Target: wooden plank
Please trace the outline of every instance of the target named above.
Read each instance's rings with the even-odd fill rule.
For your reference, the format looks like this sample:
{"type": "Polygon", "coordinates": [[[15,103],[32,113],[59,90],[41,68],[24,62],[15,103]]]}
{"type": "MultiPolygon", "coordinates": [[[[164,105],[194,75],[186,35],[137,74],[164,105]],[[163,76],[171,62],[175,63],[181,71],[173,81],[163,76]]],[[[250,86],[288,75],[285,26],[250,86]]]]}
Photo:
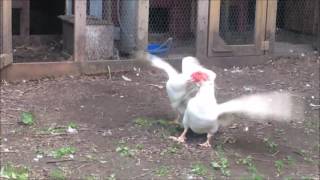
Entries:
{"type": "Polygon", "coordinates": [[[2,43],[3,35],[3,15],[2,11],[3,1],[0,1],[0,56],[2,54],[3,46],[3,41],[2,43]]]}
{"type": "MultiPolygon", "coordinates": [[[[130,59],[128,60],[115,61],[113,60],[93,61],[79,62],[47,62],[25,63],[15,63],[8,67],[4,69],[0,72],[2,79],[9,81],[16,81],[38,79],[45,77],[56,77],[68,75],[79,75],[83,74],[87,75],[91,75],[108,74],[110,69],[110,72],[119,72],[132,71],[134,67],[139,68],[149,68],[150,66],[143,64],[140,60],[130,59]]],[[[201,63],[205,65],[210,67],[214,65],[222,67],[243,66],[254,65],[264,62],[267,56],[243,56],[241,57],[234,56],[230,57],[214,57],[201,59],[201,63]]],[[[166,59],[167,63],[168,62],[176,68],[181,70],[181,58],[176,59],[166,59]]]]}
{"type": "Polygon", "coordinates": [[[137,23],[137,29],[136,33],[137,42],[136,40],[137,46],[137,56],[140,57],[144,53],[146,48],[148,44],[148,33],[149,15],[149,0],[139,0],[138,3],[136,19],[137,23]]]}
{"type": "Polygon", "coordinates": [[[47,62],[25,63],[15,63],[1,71],[1,75],[2,79],[9,81],[14,81],[29,80],[38,79],[46,77],[56,77],[70,75],[79,75],[83,74],[87,75],[91,75],[108,74],[110,69],[110,72],[117,72],[132,71],[133,67],[139,67],[141,66],[138,61],[132,60],[124,60],[120,61],[108,60],[102,61],[95,61],[75,62],[69,61],[71,62],[47,62]],[[29,70],[32,69],[32,71],[29,70]]]}
{"type": "Polygon", "coordinates": [[[208,55],[207,51],[208,49],[208,35],[209,15],[209,0],[200,0],[202,1],[197,1],[198,5],[197,14],[197,21],[196,40],[196,57],[200,58],[207,57],[208,55]]]}
{"type": "Polygon", "coordinates": [[[275,42],[276,24],[277,10],[277,6],[278,0],[268,0],[267,5],[267,14],[266,31],[266,40],[269,41],[269,50],[266,52],[271,54],[274,52],[275,42]]]}
{"type": "Polygon", "coordinates": [[[13,58],[12,54],[0,54],[0,69],[2,69],[7,66],[11,64],[12,64],[12,60],[13,58]]]}
{"type": "Polygon", "coordinates": [[[221,2],[220,0],[213,0],[215,1],[210,1],[210,5],[209,12],[210,13],[209,17],[209,27],[208,50],[208,54],[209,56],[213,56],[213,52],[212,50],[214,46],[214,42],[215,44],[217,40],[215,38],[220,35],[219,34],[220,14],[220,10],[221,2]]]}
{"type": "Polygon", "coordinates": [[[14,81],[29,80],[38,79],[46,77],[55,77],[67,75],[80,75],[79,70],[77,63],[73,62],[56,62],[50,63],[46,62],[48,63],[15,63],[10,66],[2,71],[1,74],[2,79],[9,81],[14,81]]]}
{"type": "Polygon", "coordinates": [[[85,52],[86,46],[86,19],[87,13],[86,15],[87,4],[87,0],[76,0],[78,1],[74,1],[75,5],[75,15],[74,34],[74,61],[79,62],[84,61],[87,59],[86,56],[86,50],[85,52]]]}
{"type": "Polygon", "coordinates": [[[0,26],[1,30],[0,31],[1,35],[1,39],[0,40],[1,45],[0,56],[1,54],[0,63],[0,69],[1,69],[8,65],[12,63],[13,60],[12,55],[12,25],[11,27],[12,21],[12,1],[10,0],[6,0],[8,1],[1,1],[1,7],[0,11],[1,15],[1,22],[0,26]]]}
{"type": "MultiPolygon", "coordinates": [[[[267,43],[263,40],[265,40],[266,20],[267,2],[266,0],[260,1],[256,1],[255,23],[255,27],[254,42],[250,44],[236,45],[232,45],[226,44],[224,40],[221,37],[219,33],[220,25],[220,16],[221,0],[210,1],[210,14],[209,29],[208,56],[237,56],[258,55],[262,55],[265,53],[262,49],[266,47],[267,43]]],[[[236,4],[239,6],[244,4],[236,4]]],[[[246,16],[244,13],[242,16],[246,16]]],[[[236,0],[232,2],[237,2],[236,0]]],[[[242,8],[245,10],[245,7],[242,8]]]]}
{"type": "Polygon", "coordinates": [[[267,12],[267,1],[256,1],[256,12],[255,17],[256,15],[255,22],[255,36],[254,34],[255,40],[255,44],[257,47],[256,52],[257,50],[256,54],[260,54],[261,51],[262,53],[263,45],[264,40],[265,42],[266,28],[266,22],[267,16],[266,18],[267,12]]]}
{"type": "Polygon", "coordinates": [[[1,27],[2,29],[2,53],[6,54],[10,54],[12,51],[12,25],[11,27],[12,19],[12,11],[11,0],[7,0],[2,2],[2,18],[3,18],[1,27]]]}
{"type": "Polygon", "coordinates": [[[22,9],[20,17],[21,18],[20,35],[26,37],[30,35],[30,0],[21,0],[22,2],[22,9]]]}

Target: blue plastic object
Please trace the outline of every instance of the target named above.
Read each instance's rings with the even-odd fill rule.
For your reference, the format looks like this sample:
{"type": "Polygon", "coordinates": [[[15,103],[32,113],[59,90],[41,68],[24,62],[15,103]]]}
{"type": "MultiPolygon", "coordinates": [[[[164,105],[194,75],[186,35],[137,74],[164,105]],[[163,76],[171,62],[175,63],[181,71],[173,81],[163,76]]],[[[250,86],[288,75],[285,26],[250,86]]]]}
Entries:
{"type": "Polygon", "coordinates": [[[148,45],[148,52],[152,54],[162,54],[168,52],[169,48],[168,46],[161,46],[161,44],[153,43],[152,43],[148,45]]]}
{"type": "Polygon", "coordinates": [[[168,40],[161,44],[156,43],[152,43],[148,44],[147,51],[151,54],[157,55],[158,54],[163,54],[167,53],[170,49],[171,48],[172,38],[169,38],[168,40]]]}

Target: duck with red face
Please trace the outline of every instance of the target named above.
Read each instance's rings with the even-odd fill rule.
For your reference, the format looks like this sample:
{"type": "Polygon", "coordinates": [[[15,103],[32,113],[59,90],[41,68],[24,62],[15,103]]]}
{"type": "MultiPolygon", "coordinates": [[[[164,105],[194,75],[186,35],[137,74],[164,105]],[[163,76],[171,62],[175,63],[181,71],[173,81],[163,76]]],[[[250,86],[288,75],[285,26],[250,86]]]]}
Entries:
{"type": "Polygon", "coordinates": [[[148,61],[153,66],[162,70],[166,72],[168,79],[166,83],[166,90],[172,107],[178,114],[174,121],[176,123],[181,123],[180,116],[184,114],[187,104],[190,98],[194,97],[195,93],[198,91],[199,87],[196,86],[194,82],[191,81],[191,74],[195,72],[202,67],[197,59],[193,57],[189,56],[182,59],[182,72],[180,73],[164,60],[159,57],[152,55],[148,55],[148,61]]]}
{"type": "Polygon", "coordinates": [[[200,134],[207,134],[207,140],[203,143],[198,145],[202,147],[211,147],[210,143],[213,136],[217,131],[220,125],[228,125],[217,118],[221,115],[227,113],[244,113],[255,118],[252,120],[259,121],[264,120],[268,117],[271,117],[275,120],[282,121],[286,121],[290,120],[291,110],[292,109],[291,96],[286,93],[270,92],[272,93],[257,94],[245,96],[231,100],[221,104],[217,104],[215,96],[214,83],[216,75],[213,71],[204,68],[200,71],[195,72],[191,74],[191,80],[199,86],[199,90],[195,96],[189,100],[184,114],[182,123],[184,128],[184,130],[179,137],[169,137],[172,139],[181,143],[185,142],[188,129],[190,129],[194,132],[200,134]]]}

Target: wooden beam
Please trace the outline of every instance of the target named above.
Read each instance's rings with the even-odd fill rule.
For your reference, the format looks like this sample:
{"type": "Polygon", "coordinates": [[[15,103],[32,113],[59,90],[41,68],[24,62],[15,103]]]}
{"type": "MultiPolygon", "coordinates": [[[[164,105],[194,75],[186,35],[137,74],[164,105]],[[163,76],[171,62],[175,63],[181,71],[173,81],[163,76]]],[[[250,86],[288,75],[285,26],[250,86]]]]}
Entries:
{"type": "Polygon", "coordinates": [[[256,5],[255,22],[255,36],[254,34],[255,39],[255,43],[257,47],[256,51],[258,51],[254,54],[260,54],[260,53],[264,54],[264,50],[266,47],[264,43],[264,42],[266,39],[266,29],[267,13],[268,1],[256,1],[256,5]]]}
{"type": "Polygon", "coordinates": [[[140,57],[144,52],[148,44],[148,33],[149,15],[149,0],[140,0],[136,2],[138,3],[137,11],[137,16],[136,14],[137,20],[136,18],[137,24],[137,29],[136,33],[137,43],[137,52],[139,53],[136,55],[140,57]]]}
{"type": "Polygon", "coordinates": [[[9,81],[14,81],[29,80],[38,79],[46,77],[56,77],[70,75],[79,75],[83,74],[86,75],[90,75],[109,74],[109,69],[111,73],[117,72],[132,71],[134,67],[141,67],[140,62],[133,60],[113,61],[115,60],[104,60],[102,61],[97,61],[75,62],[47,62],[25,63],[15,63],[1,71],[1,75],[2,79],[9,81]]]}
{"type": "Polygon", "coordinates": [[[4,20],[3,16],[4,17],[2,12],[3,12],[2,8],[3,10],[3,1],[0,1],[0,55],[2,54],[3,44],[2,40],[3,38],[3,18],[4,20]]]}
{"type": "Polygon", "coordinates": [[[207,57],[208,55],[208,51],[207,53],[208,47],[208,35],[209,15],[209,4],[210,4],[209,0],[201,0],[197,1],[198,5],[197,14],[197,22],[196,41],[196,57],[200,58],[207,57]]]}
{"type": "Polygon", "coordinates": [[[269,41],[269,49],[267,52],[268,54],[272,54],[274,52],[275,42],[276,27],[277,9],[277,4],[278,0],[269,0],[267,3],[267,15],[266,32],[266,40],[269,41]]]}
{"type": "Polygon", "coordinates": [[[86,19],[87,13],[86,15],[87,4],[87,0],[76,0],[78,1],[74,1],[75,5],[75,15],[74,34],[74,61],[80,62],[78,61],[84,61],[87,59],[86,56],[86,19]]]}
{"type": "MultiPolygon", "coordinates": [[[[140,60],[130,59],[128,60],[123,60],[119,61],[111,60],[96,61],[74,62],[70,61],[60,62],[47,62],[25,63],[15,63],[8,67],[3,69],[0,73],[0,75],[3,80],[12,81],[30,80],[43,78],[44,77],[56,77],[68,75],[94,75],[109,74],[109,69],[111,73],[118,72],[132,71],[133,67],[140,68],[147,68],[151,67],[140,60]]],[[[266,61],[265,60],[269,57],[265,56],[234,56],[232,57],[213,57],[209,58],[201,59],[201,63],[209,67],[213,65],[221,67],[243,66],[247,66],[256,65],[266,61]]],[[[171,64],[175,68],[181,70],[181,58],[173,59],[165,58],[165,60],[171,64]]]]}
{"type": "Polygon", "coordinates": [[[12,54],[0,54],[0,69],[2,69],[7,66],[11,64],[12,64],[12,60],[13,60],[12,54]]]}
{"type": "Polygon", "coordinates": [[[12,25],[11,27],[12,21],[12,7],[11,0],[4,0],[6,1],[2,1],[2,11],[1,9],[2,15],[2,22],[1,26],[2,30],[2,37],[1,41],[2,45],[2,53],[8,54],[12,53],[12,25]]]}
{"type": "Polygon", "coordinates": [[[12,63],[13,60],[12,55],[12,7],[12,1],[10,0],[0,1],[1,4],[0,9],[1,17],[0,15],[1,20],[0,29],[1,36],[0,41],[1,45],[0,48],[0,56],[1,54],[0,61],[0,69],[12,63]]]}

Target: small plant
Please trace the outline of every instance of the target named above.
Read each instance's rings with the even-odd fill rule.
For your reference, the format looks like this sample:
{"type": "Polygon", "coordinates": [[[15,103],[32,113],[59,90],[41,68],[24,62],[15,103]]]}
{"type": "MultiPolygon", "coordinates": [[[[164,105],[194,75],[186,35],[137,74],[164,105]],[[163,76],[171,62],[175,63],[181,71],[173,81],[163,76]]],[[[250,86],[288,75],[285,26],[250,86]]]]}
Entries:
{"type": "Polygon", "coordinates": [[[1,167],[0,174],[0,178],[3,178],[15,180],[28,180],[29,174],[29,170],[25,167],[15,167],[9,164],[6,165],[1,167]]]}
{"type": "Polygon", "coordinates": [[[211,166],[215,169],[216,169],[220,170],[224,177],[225,176],[230,176],[231,174],[229,168],[228,170],[229,166],[229,162],[228,160],[224,155],[223,151],[221,147],[218,147],[218,159],[219,157],[218,161],[215,161],[211,162],[211,166]]]}
{"type": "Polygon", "coordinates": [[[121,156],[126,157],[134,157],[135,153],[135,150],[131,149],[130,148],[126,146],[122,143],[121,145],[116,148],[116,152],[120,154],[121,156]]]}
{"type": "Polygon", "coordinates": [[[144,146],[143,144],[137,144],[136,147],[136,149],[141,150],[145,147],[144,146]]]}
{"type": "Polygon", "coordinates": [[[273,141],[268,138],[264,138],[263,140],[270,152],[273,153],[277,151],[278,145],[279,144],[277,144],[273,141]]]}
{"type": "Polygon", "coordinates": [[[302,176],[301,179],[302,180],[313,180],[317,178],[314,178],[306,176],[302,176]]]}
{"type": "Polygon", "coordinates": [[[29,126],[34,124],[35,119],[33,114],[30,112],[22,112],[21,117],[21,123],[25,125],[29,125],[29,126]]]}
{"type": "Polygon", "coordinates": [[[108,178],[107,176],[107,180],[116,180],[116,175],[115,174],[111,174],[108,178]]]}
{"type": "Polygon", "coordinates": [[[225,176],[230,176],[230,170],[228,170],[229,166],[229,164],[228,159],[224,158],[225,157],[220,157],[219,161],[217,162],[211,162],[211,166],[215,169],[220,169],[221,173],[225,176]]]}
{"type": "Polygon", "coordinates": [[[304,161],[311,163],[315,162],[314,161],[312,158],[308,157],[308,152],[306,150],[302,149],[298,152],[295,153],[297,153],[303,157],[304,161]]]}
{"type": "Polygon", "coordinates": [[[55,158],[60,158],[65,156],[68,155],[74,154],[76,151],[77,150],[73,147],[63,147],[61,148],[60,148],[56,150],[52,151],[52,156],[55,158]]]}
{"type": "Polygon", "coordinates": [[[277,160],[274,162],[278,175],[280,175],[283,168],[284,168],[284,164],[285,165],[283,160],[277,160]]]}
{"type": "Polygon", "coordinates": [[[143,128],[147,128],[152,126],[153,122],[151,120],[142,118],[136,118],[138,119],[134,119],[134,121],[133,121],[136,126],[143,128]]]}
{"type": "Polygon", "coordinates": [[[92,175],[87,175],[87,177],[86,175],[84,179],[87,180],[96,180],[100,179],[96,176],[92,175]]]}
{"type": "Polygon", "coordinates": [[[193,166],[192,164],[191,172],[196,175],[201,176],[202,176],[206,175],[208,170],[207,169],[203,164],[194,164],[193,166]]]}
{"type": "Polygon", "coordinates": [[[50,134],[63,133],[65,130],[65,128],[61,127],[50,127],[44,130],[46,132],[52,133],[50,134]]]}
{"type": "Polygon", "coordinates": [[[167,176],[168,176],[169,172],[169,167],[164,166],[160,166],[155,172],[155,175],[158,176],[162,177],[167,176]]]}
{"type": "Polygon", "coordinates": [[[174,154],[178,153],[179,149],[181,149],[181,145],[179,144],[173,144],[173,145],[168,147],[161,152],[160,155],[162,155],[162,156],[166,154],[174,154]]]}
{"type": "Polygon", "coordinates": [[[49,175],[50,179],[55,180],[66,180],[66,179],[65,175],[63,171],[59,169],[55,169],[51,171],[49,175]]]}
{"type": "Polygon", "coordinates": [[[72,122],[71,121],[68,125],[68,128],[77,129],[78,129],[78,125],[76,123],[72,122]]]}
{"type": "Polygon", "coordinates": [[[167,127],[171,125],[170,121],[161,119],[159,120],[157,120],[157,124],[158,124],[164,127],[167,127]]]}
{"type": "Polygon", "coordinates": [[[284,177],[283,180],[293,180],[293,178],[291,177],[284,177]]]}
{"type": "Polygon", "coordinates": [[[288,165],[292,165],[296,162],[295,161],[291,156],[287,156],[285,159],[285,161],[286,161],[288,165]]]}
{"type": "Polygon", "coordinates": [[[262,180],[264,179],[262,175],[260,175],[252,161],[252,157],[250,156],[245,157],[247,158],[239,159],[237,162],[238,165],[240,163],[247,166],[248,170],[251,174],[251,176],[249,177],[244,178],[244,179],[249,180],[262,180]]]}

